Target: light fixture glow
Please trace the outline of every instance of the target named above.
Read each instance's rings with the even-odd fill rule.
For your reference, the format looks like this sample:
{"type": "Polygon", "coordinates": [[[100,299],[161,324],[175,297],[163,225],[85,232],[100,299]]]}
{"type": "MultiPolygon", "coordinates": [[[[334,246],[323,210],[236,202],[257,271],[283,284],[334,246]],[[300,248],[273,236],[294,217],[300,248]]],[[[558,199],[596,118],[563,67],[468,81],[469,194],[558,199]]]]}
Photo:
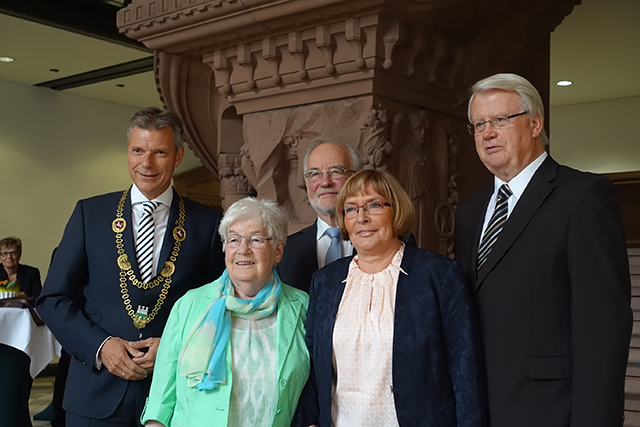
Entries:
{"type": "Polygon", "coordinates": [[[0,56],[0,62],[11,63],[9,62],[13,62],[16,60],[12,57],[6,56],[0,56]]]}
{"type": "Polygon", "coordinates": [[[574,83],[572,81],[566,80],[562,80],[560,81],[556,82],[557,86],[563,86],[561,87],[570,86],[574,83]]]}

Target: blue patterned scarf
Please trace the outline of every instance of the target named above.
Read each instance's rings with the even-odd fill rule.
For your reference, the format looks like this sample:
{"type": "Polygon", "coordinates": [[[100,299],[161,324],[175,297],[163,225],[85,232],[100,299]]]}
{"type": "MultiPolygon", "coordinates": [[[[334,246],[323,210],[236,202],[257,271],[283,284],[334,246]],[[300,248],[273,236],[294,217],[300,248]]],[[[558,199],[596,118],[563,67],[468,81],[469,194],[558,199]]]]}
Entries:
{"type": "Polygon", "coordinates": [[[226,268],[218,282],[218,291],[221,296],[212,302],[205,312],[200,315],[192,327],[183,344],[178,359],[179,375],[187,377],[188,388],[197,386],[200,391],[216,389],[219,384],[226,382],[226,346],[229,339],[231,328],[231,313],[240,317],[252,319],[262,319],[272,314],[278,303],[282,286],[275,267],[272,271],[273,277],[252,300],[234,297],[234,289],[226,268]],[[202,357],[209,354],[208,360],[202,357]]]}

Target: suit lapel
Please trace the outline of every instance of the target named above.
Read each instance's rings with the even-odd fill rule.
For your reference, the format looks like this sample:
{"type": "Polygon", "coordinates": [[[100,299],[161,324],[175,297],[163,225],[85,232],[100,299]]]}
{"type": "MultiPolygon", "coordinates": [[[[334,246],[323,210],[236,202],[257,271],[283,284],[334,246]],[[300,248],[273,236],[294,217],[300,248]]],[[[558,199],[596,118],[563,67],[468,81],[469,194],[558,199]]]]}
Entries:
{"type": "Polygon", "coordinates": [[[404,252],[400,267],[406,274],[401,271],[398,276],[398,280],[396,290],[396,295],[394,323],[394,352],[398,346],[398,352],[405,335],[402,328],[415,324],[408,319],[413,316],[413,312],[407,308],[412,306],[413,297],[410,285],[411,268],[413,264],[413,260],[418,249],[405,244],[404,252]]]}
{"type": "Polygon", "coordinates": [[[492,179],[491,182],[483,191],[484,196],[480,199],[484,201],[476,208],[480,210],[471,217],[476,219],[476,225],[474,229],[475,231],[473,235],[472,248],[472,253],[469,261],[470,265],[468,267],[470,271],[477,271],[477,255],[486,213],[488,205],[494,190],[494,182],[492,179]]]}
{"type": "Polygon", "coordinates": [[[506,223],[491,251],[486,261],[478,275],[476,283],[476,289],[480,287],[488,274],[500,261],[528,224],[535,213],[553,190],[556,186],[552,182],[556,177],[558,164],[549,156],[540,166],[531,179],[522,196],[506,223]]]}
{"type": "Polygon", "coordinates": [[[123,240],[125,252],[128,258],[132,268],[138,277],[140,273],[138,268],[136,251],[135,247],[134,232],[135,222],[132,211],[131,194],[131,187],[130,187],[123,210],[123,217],[127,224],[127,226],[123,233],[123,240]]]}
{"type": "Polygon", "coordinates": [[[169,259],[175,240],[173,236],[174,226],[175,225],[179,215],[179,203],[180,197],[176,191],[172,188],[173,194],[172,203],[170,209],[168,221],[158,262],[158,266],[157,268],[158,274],[162,271],[165,262],[169,259]]]}
{"type": "Polygon", "coordinates": [[[308,245],[314,248],[313,265],[313,271],[315,272],[319,268],[318,264],[317,249],[317,219],[311,226],[303,229],[303,233],[305,241],[304,246],[308,245]]]}

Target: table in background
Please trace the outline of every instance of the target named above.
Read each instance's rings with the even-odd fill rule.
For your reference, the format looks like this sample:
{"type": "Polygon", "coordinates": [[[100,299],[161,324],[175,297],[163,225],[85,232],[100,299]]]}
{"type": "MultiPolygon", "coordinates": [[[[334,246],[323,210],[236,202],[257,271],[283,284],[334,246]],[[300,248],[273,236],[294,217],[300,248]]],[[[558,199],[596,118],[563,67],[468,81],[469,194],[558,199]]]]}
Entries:
{"type": "Polygon", "coordinates": [[[3,386],[0,390],[0,427],[31,427],[28,404],[32,381],[60,351],[60,346],[46,326],[37,326],[33,319],[29,310],[24,308],[2,307],[0,311],[0,380],[3,386]]]}

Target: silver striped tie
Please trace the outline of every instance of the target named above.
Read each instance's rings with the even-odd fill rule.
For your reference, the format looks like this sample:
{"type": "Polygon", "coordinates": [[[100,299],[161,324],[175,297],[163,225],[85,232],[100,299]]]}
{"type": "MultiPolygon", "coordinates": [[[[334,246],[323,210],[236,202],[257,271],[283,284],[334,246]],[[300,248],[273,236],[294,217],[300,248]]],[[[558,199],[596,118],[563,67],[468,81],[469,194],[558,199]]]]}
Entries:
{"type": "Polygon", "coordinates": [[[508,214],[508,199],[513,193],[507,184],[503,184],[499,189],[497,200],[494,212],[484,233],[479,247],[477,261],[477,272],[482,267],[491,251],[493,245],[497,240],[498,236],[507,220],[508,214]]]}
{"type": "Polygon", "coordinates": [[[145,283],[149,282],[152,277],[153,270],[154,236],[155,224],[154,222],[153,213],[160,203],[153,201],[145,201],[141,202],[144,211],[139,225],[136,246],[137,259],[140,272],[141,280],[145,283]]]}

